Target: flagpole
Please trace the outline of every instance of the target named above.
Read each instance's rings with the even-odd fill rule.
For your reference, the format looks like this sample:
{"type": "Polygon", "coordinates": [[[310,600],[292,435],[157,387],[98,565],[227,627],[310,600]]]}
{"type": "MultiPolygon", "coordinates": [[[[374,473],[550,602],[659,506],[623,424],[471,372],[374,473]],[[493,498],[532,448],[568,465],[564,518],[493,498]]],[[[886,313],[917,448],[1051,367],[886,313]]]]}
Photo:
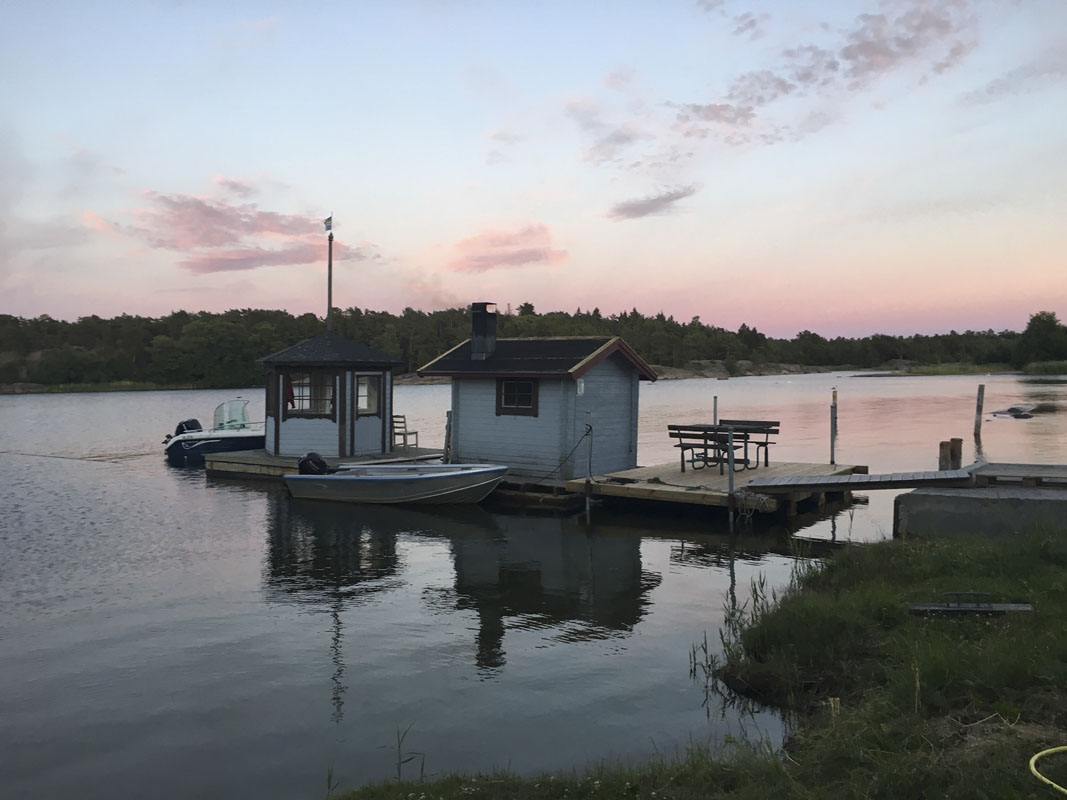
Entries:
{"type": "Polygon", "coordinates": [[[332,213],[326,222],[328,233],[328,302],[326,318],[326,327],[327,331],[332,330],[332,253],[334,236],[332,230],[332,213]]]}

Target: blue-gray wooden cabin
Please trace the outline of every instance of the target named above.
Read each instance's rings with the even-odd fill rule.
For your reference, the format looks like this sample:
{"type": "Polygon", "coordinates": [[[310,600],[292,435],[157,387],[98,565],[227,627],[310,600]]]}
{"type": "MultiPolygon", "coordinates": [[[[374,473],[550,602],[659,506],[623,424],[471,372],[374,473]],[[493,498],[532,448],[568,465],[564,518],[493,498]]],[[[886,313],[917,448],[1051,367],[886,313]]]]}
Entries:
{"type": "Polygon", "coordinates": [[[584,475],[590,467],[594,475],[636,467],[640,380],[656,380],[655,371],[620,337],[496,338],[496,313],[488,303],[472,304],[472,337],[422,367],[417,373],[426,376],[449,376],[452,380],[451,460],[466,463],[488,462],[507,465],[515,475],[567,479],[584,475]],[[593,426],[591,465],[587,440],[578,444],[589,423],[593,426]]]}
{"type": "Polygon", "coordinates": [[[385,353],[332,332],[327,332],[260,359],[267,369],[265,447],[267,454],[300,457],[311,450],[323,456],[337,458],[383,454],[392,450],[393,369],[400,363],[385,353]]]}

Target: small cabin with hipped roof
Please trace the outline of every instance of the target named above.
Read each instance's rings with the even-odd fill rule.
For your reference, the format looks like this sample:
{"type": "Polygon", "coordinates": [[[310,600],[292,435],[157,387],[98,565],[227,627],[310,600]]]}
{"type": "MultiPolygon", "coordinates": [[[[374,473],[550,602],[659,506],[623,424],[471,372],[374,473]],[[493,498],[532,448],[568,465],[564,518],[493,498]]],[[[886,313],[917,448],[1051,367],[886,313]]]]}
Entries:
{"type": "Polygon", "coordinates": [[[417,370],[421,376],[450,376],[452,383],[452,460],[465,463],[486,462],[507,465],[516,476],[568,479],[584,475],[589,467],[589,441],[579,443],[588,423],[593,426],[591,464],[593,475],[636,467],[640,380],[654,381],[657,373],[620,337],[582,337],[496,338],[497,318],[494,303],[476,303],[472,305],[472,337],[417,370]]]}
{"type": "Polygon", "coordinates": [[[310,451],[336,458],[382,454],[392,450],[393,369],[401,363],[384,352],[329,331],[260,359],[267,369],[265,447],[267,454],[300,457],[310,451]]]}

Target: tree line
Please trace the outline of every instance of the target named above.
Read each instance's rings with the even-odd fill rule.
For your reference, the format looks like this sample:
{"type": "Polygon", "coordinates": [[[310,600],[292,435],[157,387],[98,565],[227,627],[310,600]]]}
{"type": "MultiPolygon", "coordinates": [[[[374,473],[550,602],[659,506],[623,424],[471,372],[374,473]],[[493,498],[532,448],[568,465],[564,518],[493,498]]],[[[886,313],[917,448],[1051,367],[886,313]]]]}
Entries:
{"type": "MultiPolygon", "coordinates": [[[[257,359],[323,331],[323,320],[312,314],[295,315],[279,310],[240,309],[218,313],[178,311],[159,318],[124,315],[108,319],[88,315],[75,321],[0,315],[0,383],[30,382],[48,385],[128,382],[225,388],[261,385],[264,373],[257,359]]],[[[1067,329],[1051,311],[1033,314],[1024,332],[983,330],[907,336],[874,335],[860,338],[826,338],[806,329],[791,339],[773,338],[743,323],[735,332],[694,318],[686,322],[663,314],[645,315],[635,310],[604,316],[599,310],[539,313],[526,302],[513,314],[500,314],[497,334],[502,337],[620,335],[652,364],[683,367],[700,360],[722,360],[730,370],[741,361],[796,364],[808,366],[870,368],[903,361],[924,366],[958,362],[1021,367],[1030,362],[1067,359],[1067,329]]],[[[372,345],[402,360],[405,371],[412,371],[469,336],[470,324],[468,310],[458,308],[427,312],[407,308],[401,314],[352,308],[334,311],[336,332],[372,345]]]]}

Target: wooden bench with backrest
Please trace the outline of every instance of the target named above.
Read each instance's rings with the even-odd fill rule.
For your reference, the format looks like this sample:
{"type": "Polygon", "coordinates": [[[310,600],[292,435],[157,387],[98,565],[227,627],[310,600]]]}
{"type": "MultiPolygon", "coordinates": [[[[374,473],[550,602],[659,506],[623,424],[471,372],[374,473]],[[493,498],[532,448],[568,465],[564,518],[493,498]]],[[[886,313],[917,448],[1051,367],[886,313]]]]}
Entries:
{"type": "Polygon", "coordinates": [[[399,441],[401,445],[405,449],[409,447],[408,440],[414,438],[414,447],[418,449],[418,431],[408,431],[405,415],[392,415],[393,433],[393,446],[395,447],[399,441]]]}
{"type": "MultiPolygon", "coordinates": [[[[728,462],[729,434],[718,426],[710,425],[667,425],[669,437],[678,441],[674,446],[680,450],[681,471],[685,473],[687,457],[693,469],[701,469],[710,464],[718,464],[722,475],[724,471],[724,464],[728,462]]],[[[737,433],[734,439],[734,451],[739,450],[746,446],[747,434],[737,433]]]]}
{"type": "Polygon", "coordinates": [[[745,451],[744,456],[746,464],[748,463],[748,450],[749,444],[755,448],[755,465],[759,466],[759,453],[762,448],[764,456],[764,466],[769,466],[769,446],[776,443],[769,438],[780,434],[780,421],[762,420],[728,419],[720,419],[717,426],[721,429],[730,429],[745,434],[745,451]]]}

